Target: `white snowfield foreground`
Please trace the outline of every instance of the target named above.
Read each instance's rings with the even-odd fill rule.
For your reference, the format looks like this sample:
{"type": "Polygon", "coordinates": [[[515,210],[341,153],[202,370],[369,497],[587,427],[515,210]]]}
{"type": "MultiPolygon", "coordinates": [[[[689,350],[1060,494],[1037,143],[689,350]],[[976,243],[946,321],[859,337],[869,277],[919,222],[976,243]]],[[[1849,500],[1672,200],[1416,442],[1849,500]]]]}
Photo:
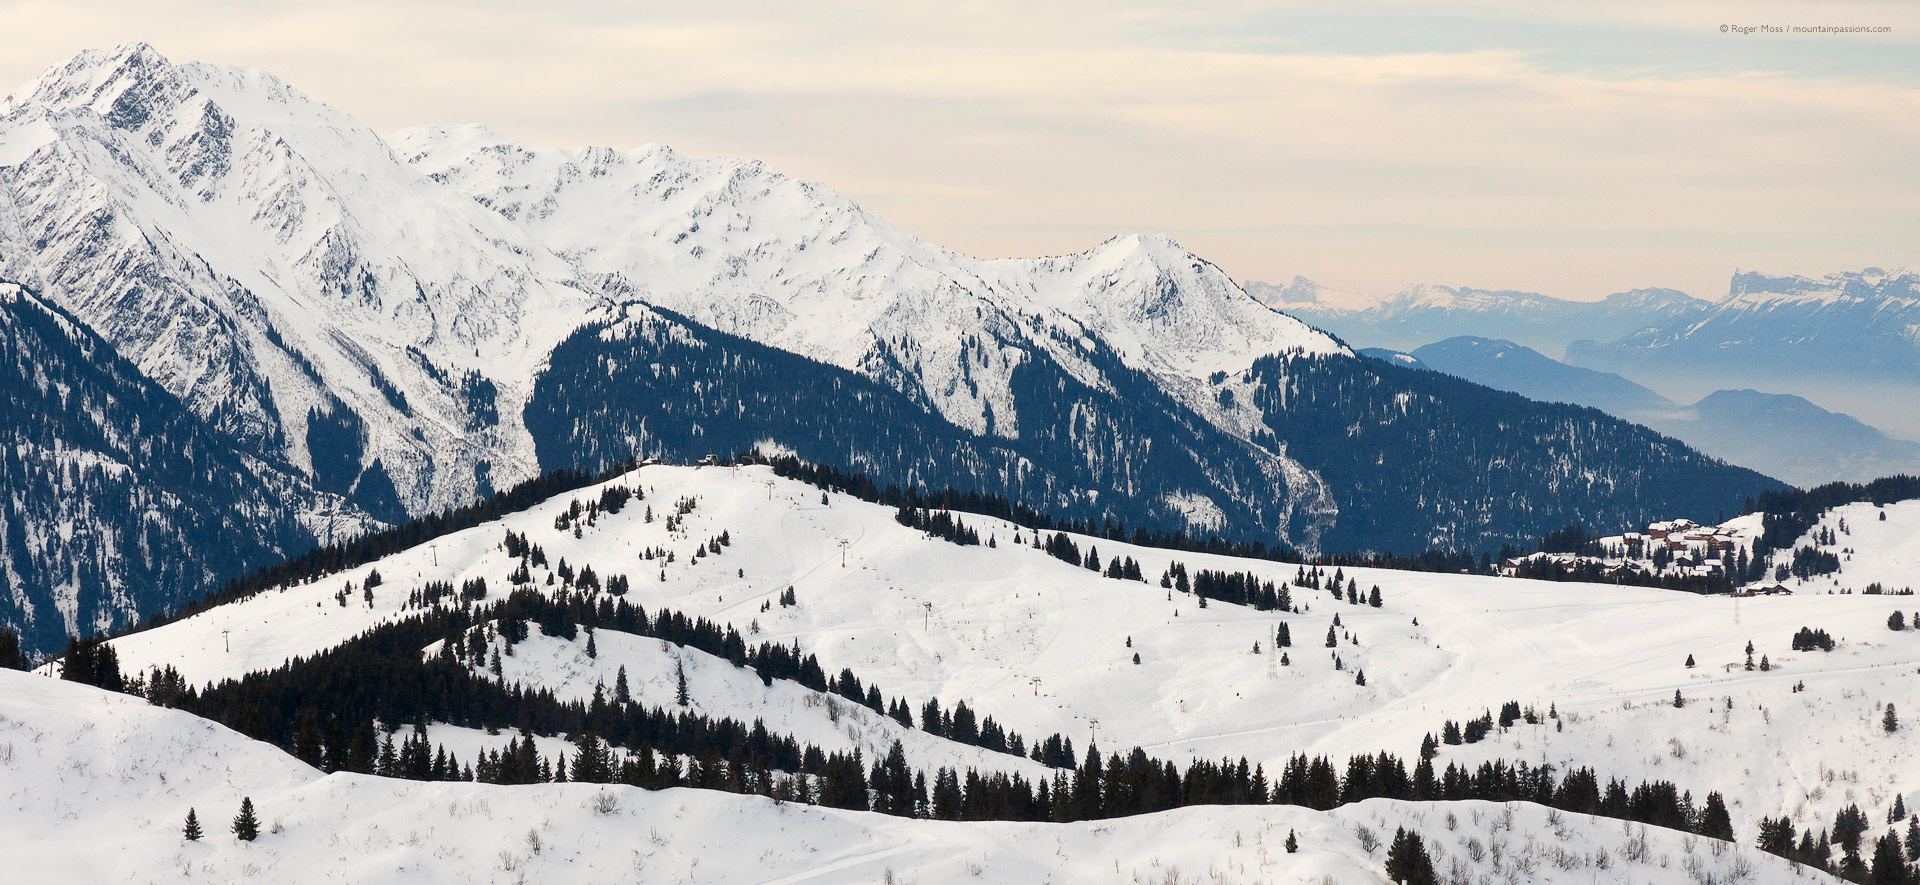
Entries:
{"type": "Polygon", "coordinates": [[[1398,826],[1420,830],[1441,874],[1469,882],[1640,883],[1832,881],[1757,851],[1665,830],[1520,805],[1371,801],[1325,813],[1294,807],[1209,807],[1080,824],[940,823],[804,806],[711,791],[569,784],[519,787],[402,781],[347,774],[322,775],[276,749],[187,714],[44,676],[0,670],[0,852],[10,881],[73,882],[473,883],[478,882],[822,883],[1383,882],[1386,847],[1398,826]],[[239,843],[227,828],[243,796],[253,799],[263,828],[257,842],[239,843]],[[189,807],[196,809],[207,835],[191,844],[179,832],[189,807]],[[1298,854],[1283,849],[1288,832],[1297,834],[1298,854]]]}
{"type": "MultiPolygon", "coordinates": [[[[997,546],[960,547],[897,524],[892,510],[775,477],[768,468],[648,466],[613,480],[647,495],[574,535],[553,525],[571,501],[599,498],[594,486],[339,575],[258,596],[113,642],[128,673],[171,664],[198,685],[330,648],[377,622],[399,616],[408,592],[427,580],[487,579],[491,599],[503,598],[512,562],[500,546],[507,527],[544,547],[549,561],[630,578],[629,601],[736,625],[749,641],[797,642],[832,674],[844,668],[908,704],[964,702],[1032,742],[1060,732],[1082,753],[1093,736],[1105,753],[1136,746],[1173,763],[1244,756],[1274,776],[1290,754],[1390,753],[1413,761],[1422,737],[1515,701],[1561,718],[1499,730],[1479,744],[1441,747],[1437,768],[1492,759],[1594,768],[1602,781],[1670,780],[1700,803],[1711,790],[1723,793],[1740,843],[1752,844],[1761,817],[1789,816],[1800,830],[1825,828],[1850,803],[1881,822],[1898,795],[1912,808],[1920,773],[1908,727],[1889,735],[1881,726],[1886,702],[1920,727],[1920,632],[1890,632],[1889,613],[1920,610],[1918,597],[1813,594],[1735,600],[1650,589],[1380,570],[1348,570],[1366,590],[1381,587],[1383,608],[1334,602],[1328,592],[1293,588],[1299,616],[1212,603],[1157,586],[1168,563],[1292,579],[1296,566],[1144,548],[1079,537],[1080,550],[1137,559],[1149,583],[1107,579],[1030,548],[1032,533],[986,517],[959,516],[997,546]],[[1791,651],[1791,636],[1803,626],[1825,629],[1839,641],[1832,653],[1791,651]],[[342,608],[334,596],[376,568],[385,578],[369,608],[356,590],[342,608]],[[693,549],[726,531],[724,553],[693,559],[693,549]],[[1279,622],[1292,633],[1284,667],[1271,644],[1279,622]],[[666,520],[683,498],[697,502],[670,532],[666,520]],[[1744,670],[1748,641],[1770,669],[1744,670]],[[673,550],[673,563],[642,559],[641,550],[673,550]],[[800,604],[785,608],[773,600],[791,586],[800,604]],[[1335,615],[1337,649],[1324,647],[1335,615]]],[[[538,636],[507,662],[509,677],[582,698],[626,665],[637,696],[654,705],[671,698],[675,658],[686,661],[696,712],[766,723],[829,750],[859,747],[870,758],[896,736],[879,716],[829,722],[818,699],[786,682],[768,689],[717,659],[601,631],[599,658],[586,657],[584,635],[572,643],[538,636]]],[[[908,736],[912,764],[990,767],[1032,775],[1026,761],[908,736]]],[[[1871,533],[1920,527],[1920,502],[1890,505],[1871,533]]]]}

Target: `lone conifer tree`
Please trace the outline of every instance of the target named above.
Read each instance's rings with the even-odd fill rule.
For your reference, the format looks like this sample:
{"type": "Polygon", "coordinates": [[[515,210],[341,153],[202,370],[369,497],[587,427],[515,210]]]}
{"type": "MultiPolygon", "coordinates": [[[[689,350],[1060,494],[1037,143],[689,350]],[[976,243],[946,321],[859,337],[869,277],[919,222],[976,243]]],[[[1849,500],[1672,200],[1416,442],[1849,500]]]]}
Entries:
{"type": "Polygon", "coordinates": [[[23,670],[28,669],[28,661],[22,649],[19,636],[16,632],[9,628],[0,627],[0,668],[23,670]]]}
{"type": "Polygon", "coordinates": [[[1895,707],[1892,703],[1888,703],[1883,716],[1882,723],[1884,731],[1890,734],[1899,731],[1899,723],[1895,709],[1895,707]]]}
{"type": "Polygon", "coordinates": [[[614,692],[614,699],[617,704],[624,705],[629,704],[632,699],[630,688],[625,668],[623,664],[618,670],[614,692]]]}
{"type": "Polygon", "coordinates": [[[1356,677],[1355,681],[1356,685],[1364,687],[1367,683],[1363,668],[1356,671],[1356,677]]]}
{"type": "Polygon", "coordinates": [[[1288,836],[1285,841],[1284,845],[1285,849],[1288,853],[1296,853],[1298,849],[1298,841],[1294,830],[1290,829],[1288,836]]]}
{"type": "Polygon", "coordinates": [[[259,831],[259,825],[250,797],[244,797],[239,813],[233,820],[232,829],[236,837],[242,841],[251,842],[257,838],[259,831]]]}
{"type": "Polygon", "coordinates": [[[1704,836],[1733,841],[1733,832],[1730,818],[1721,794],[1717,792],[1710,792],[1707,797],[1705,806],[1701,813],[1697,830],[1704,836]]]}
{"type": "Polygon", "coordinates": [[[683,707],[689,706],[690,698],[683,661],[676,661],[676,703],[683,707]]]}
{"type": "Polygon", "coordinates": [[[1889,831],[1876,842],[1868,881],[1876,883],[1904,883],[1911,882],[1909,870],[1904,858],[1899,839],[1893,832],[1889,831]]]}
{"type": "Polygon", "coordinates": [[[204,835],[195,810],[190,807],[183,830],[183,837],[189,841],[199,841],[204,835]]]}
{"type": "Polygon", "coordinates": [[[1394,841],[1390,844],[1386,862],[1386,871],[1389,879],[1401,885],[1437,885],[1438,879],[1423,843],[1417,833],[1409,833],[1403,828],[1397,828],[1394,841]]]}
{"type": "Polygon", "coordinates": [[[1679,689],[1676,689],[1673,704],[1674,707],[1681,708],[1685,706],[1685,700],[1679,689]]]}
{"type": "Polygon", "coordinates": [[[1696,664],[1694,657],[1690,654],[1689,654],[1684,665],[1688,668],[1694,668],[1696,664]]]}

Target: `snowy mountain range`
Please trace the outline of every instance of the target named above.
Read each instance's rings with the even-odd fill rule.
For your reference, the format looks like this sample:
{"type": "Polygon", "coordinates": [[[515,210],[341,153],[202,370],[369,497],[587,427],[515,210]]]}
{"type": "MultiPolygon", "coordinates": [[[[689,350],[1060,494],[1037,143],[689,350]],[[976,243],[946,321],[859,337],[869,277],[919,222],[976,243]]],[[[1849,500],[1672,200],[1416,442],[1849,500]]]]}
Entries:
{"type": "Polygon", "coordinates": [[[1017,437],[1008,379],[1032,349],[1046,353],[1087,384],[1102,383],[1079,343],[1096,335],[1132,367],[1191,382],[1273,352],[1342,353],[1342,347],[1293,320],[1258,310],[1222,272],[1162,238],[1119,238],[1083,255],[1036,261],[977,262],[902,235],[826,188],[790,180],[749,161],[686,159],[658,145],[629,153],[530,151],[476,128],[403,132],[392,142],[260,71],[171,63],[145,44],[80,54],[19,90],[1,108],[0,275],[36,286],[98,330],[157,381],[254,450],[311,468],[311,418],[351,411],[366,434],[363,468],[388,475],[408,513],[466,502],[487,481],[523,480],[537,469],[519,414],[534,372],[558,339],[613,303],[647,301],[723,330],[890,381],[964,429],[1017,437]],[[968,350],[950,329],[973,329],[989,343],[968,350]]]}
{"type": "MultiPolygon", "coordinates": [[[[270,500],[279,517],[333,542],[352,525],[437,513],[551,469],[602,468],[644,456],[687,461],[757,447],[869,473],[876,483],[983,491],[1057,515],[1313,550],[1481,549],[1533,538],[1573,518],[1606,524],[1680,514],[1708,517],[1775,483],[1629,425],[1376,366],[1328,335],[1260,305],[1215,266],[1160,236],[1119,236],[1075,256],[987,261],[956,254],[899,232],[824,186],[791,180],[752,161],[687,158],[667,148],[552,150],[521,146],[480,127],[411,130],[386,138],[259,70],[170,62],[146,44],[80,53],[0,102],[0,279],[16,281],[85,326],[243,455],[309,488],[270,500]]],[[[124,624],[166,608],[106,569],[107,597],[127,602],[105,620],[124,624]]]]}

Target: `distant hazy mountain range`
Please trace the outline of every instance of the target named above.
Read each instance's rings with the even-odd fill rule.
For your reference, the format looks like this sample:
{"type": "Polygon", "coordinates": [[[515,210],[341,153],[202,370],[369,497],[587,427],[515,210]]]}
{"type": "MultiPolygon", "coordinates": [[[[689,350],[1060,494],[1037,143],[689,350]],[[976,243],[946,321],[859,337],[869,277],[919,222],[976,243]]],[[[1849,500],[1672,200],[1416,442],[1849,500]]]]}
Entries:
{"type": "Polygon", "coordinates": [[[1845,414],[1828,411],[1799,396],[1742,389],[1716,391],[1686,407],[1617,374],[1568,365],[1511,341],[1461,336],[1416,348],[1410,355],[1376,349],[1362,350],[1363,354],[1444,373],[1535,399],[1586,405],[1664,432],[1708,453],[1803,486],[1835,480],[1860,481],[1901,472],[1920,472],[1920,444],[1892,437],[1845,414]]]}
{"type": "Polygon", "coordinates": [[[1410,351],[1433,342],[1464,335],[1516,342],[1576,366],[1617,373],[1671,398],[1689,402],[1715,390],[1749,388],[1795,394],[1828,410],[1848,412],[1906,438],[1920,439],[1920,411],[1910,408],[1920,390],[1920,271],[1868,269],[1817,278],[1735,272],[1726,298],[1708,302],[1671,289],[1637,289],[1594,302],[1568,301],[1534,293],[1418,285],[1384,297],[1336,291],[1300,277],[1283,286],[1250,281],[1244,288],[1266,304],[1339,336],[1354,346],[1410,351]]]}
{"type": "Polygon", "coordinates": [[[1786,373],[1804,377],[1915,379],[1920,371],[1920,271],[1870,268],[1857,272],[1829,274],[1819,279],[1740,272],[1733,275],[1729,296],[1698,315],[1634,331],[1609,341],[1604,334],[1582,336],[1568,345],[1567,358],[1571,363],[1616,371],[1725,369],[1765,377],[1786,373]]]}
{"type": "Polygon", "coordinates": [[[1407,351],[1431,342],[1460,335],[1480,335],[1511,340],[1548,353],[1560,354],[1570,341],[1585,339],[1609,340],[1645,330],[1690,322],[1712,311],[1713,304],[1672,289],[1641,289],[1615,294],[1599,302],[1568,301],[1528,292],[1463,288],[1424,284],[1412,286],[1381,299],[1330,289],[1298,275],[1286,286],[1251,281],[1244,286],[1247,292],[1268,305],[1345,338],[1351,344],[1407,351]]]}
{"type": "Polygon", "coordinates": [[[1549,354],[1564,354],[1567,363],[1629,374],[1656,371],[1734,371],[1773,375],[1920,380],[1920,271],[1867,269],[1812,278],[1736,271],[1725,299],[1709,302],[1672,289],[1636,289],[1593,302],[1568,301],[1534,293],[1419,284],[1382,298],[1337,291],[1297,276],[1287,285],[1247,282],[1246,291],[1263,302],[1360,345],[1405,351],[1452,336],[1473,335],[1510,340],[1549,354]]]}

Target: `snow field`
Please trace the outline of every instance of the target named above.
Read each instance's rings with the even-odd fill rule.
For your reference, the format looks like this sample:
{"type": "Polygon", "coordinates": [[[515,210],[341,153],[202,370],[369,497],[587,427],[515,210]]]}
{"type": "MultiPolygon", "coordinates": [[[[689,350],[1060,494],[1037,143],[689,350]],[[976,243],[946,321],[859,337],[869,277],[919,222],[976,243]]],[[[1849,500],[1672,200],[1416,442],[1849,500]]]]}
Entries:
{"type": "Polygon", "coordinates": [[[70,683],[8,671],[0,676],[0,848],[11,870],[32,881],[445,883],[634,880],[669,883],[1159,883],[1382,883],[1385,848],[1397,826],[1421,831],[1442,875],[1456,869],[1470,881],[1689,883],[1707,874],[1729,882],[1831,881],[1758,852],[1666,831],[1518,805],[1370,801],[1327,813],[1292,807],[1207,807],[1084,824],[942,823],[820,808],[710,791],[568,784],[512,787],[393,780],[349,774],[320,775],[277,750],[181,712],[70,683]],[[254,843],[236,842],[226,826],[243,795],[254,801],[263,831],[254,843]],[[190,844],[179,833],[188,806],[198,811],[206,838],[190,844]],[[1291,831],[1299,841],[1297,855],[1281,847],[1291,831]]]}
{"type": "MultiPolygon", "coordinates": [[[[1670,778],[1700,801],[1713,789],[1725,794],[1741,841],[1749,841],[1759,817],[1785,813],[1827,819],[1850,800],[1876,814],[1868,785],[1905,788],[1920,779],[1896,735],[1875,734],[1881,700],[1920,716],[1913,674],[1920,665],[1920,634],[1887,631],[1890,610],[1920,607],[1904,597],[1806,595],[1735,600],[1649,589],[1363,569],[1346,571],[1366,589],[1382,587],[1383,609],[1336,603],[1327,592],[1293,588],[1300,616],[1210,604],[1156,585],[1168,563],[1292,579],[1297,567],[1078,539],[1082,551],[1134,557],[1153,584],[1107,579],[1012,541],[1032,534],[985,517],[959,516],[997,546],[959,547],[900,526],[886,509],[779,479],[763,468],[649,466],[612,481],[645,489],[647,497],[573,535],[553,526],[570,501],[598,499],[597,487],[566,494],[502,521],[544,548],[549,561],[631,578],[630,601],[734,624],[749,641],[797,642],[833,675],[846,666],[890,699],[961,701],[1033,741],[1059,731],[1082,753],[1091,737],[1107,752],[1136,745],[1174,762],[1242,756],[1274,773],[1288,755],[1389,751],[1411,760],[1423,736],[1513,701],[1562,714],[1564,731],[1522,726],[1480,745],[1443,748],[1438,765],[1487,757],[1591,766],[1604,778],[1670,778]],[[1790,652],[1787,641],[1800,626],[1824,627],[1841,641],[1831,654],[1790,652]],[[1279,666],[1270,638],[1281,620],[1291,625],[1290,666],[1279,666]],[[1777,668],[1766,673],[1741,669],[1748,640],[1777,668]],[[725,531],[732,541],[721,554],[692,559],[693,549],[725,531]],[[698,502],[669,532],[666,517],[686,497],[698,502]],[[799,605],[760,609],[791,585],[799,605]],[[1342,621],[1338,649],[1323,647],[1334,615],[1342,621]],[[674,550],[673,563],[643,560],[641,550],[674,550]],[[1713,712],[1709,702],[1732,696],[1733,713],[1713,712]],[[1685,761],[1670,755],[1670,738],[1689,748],[1685,761]],[[1673,710],[1676,688],[1695,703],[1673,710]],[[1840,780],[1855,777],[1854,799],[1840,780]]],[[[114,642],[128,670],[171,663],[195,683],[238,674],[331,646],[399,611],[407,590],[425,580],[485,577],[496,599],[513,564],[499,548],[503,527],[489,524],[305,586],[267,593],[114,642]],[[332,595],[374,567],[387,579],[369,610],[356,594],[340,609],[332,595]]],[[[694,692],[708,709],[752,709],[753,697],[722,685],[694,692]]],[[[628,667],[635,686],[672,677],[668,658],[654,655],[628,667]]],[[[592,688],[553,660],[519,673],[530,680],[592,688]]],[[[610,688],[614,671],[595,666],[610,688]]]]}

